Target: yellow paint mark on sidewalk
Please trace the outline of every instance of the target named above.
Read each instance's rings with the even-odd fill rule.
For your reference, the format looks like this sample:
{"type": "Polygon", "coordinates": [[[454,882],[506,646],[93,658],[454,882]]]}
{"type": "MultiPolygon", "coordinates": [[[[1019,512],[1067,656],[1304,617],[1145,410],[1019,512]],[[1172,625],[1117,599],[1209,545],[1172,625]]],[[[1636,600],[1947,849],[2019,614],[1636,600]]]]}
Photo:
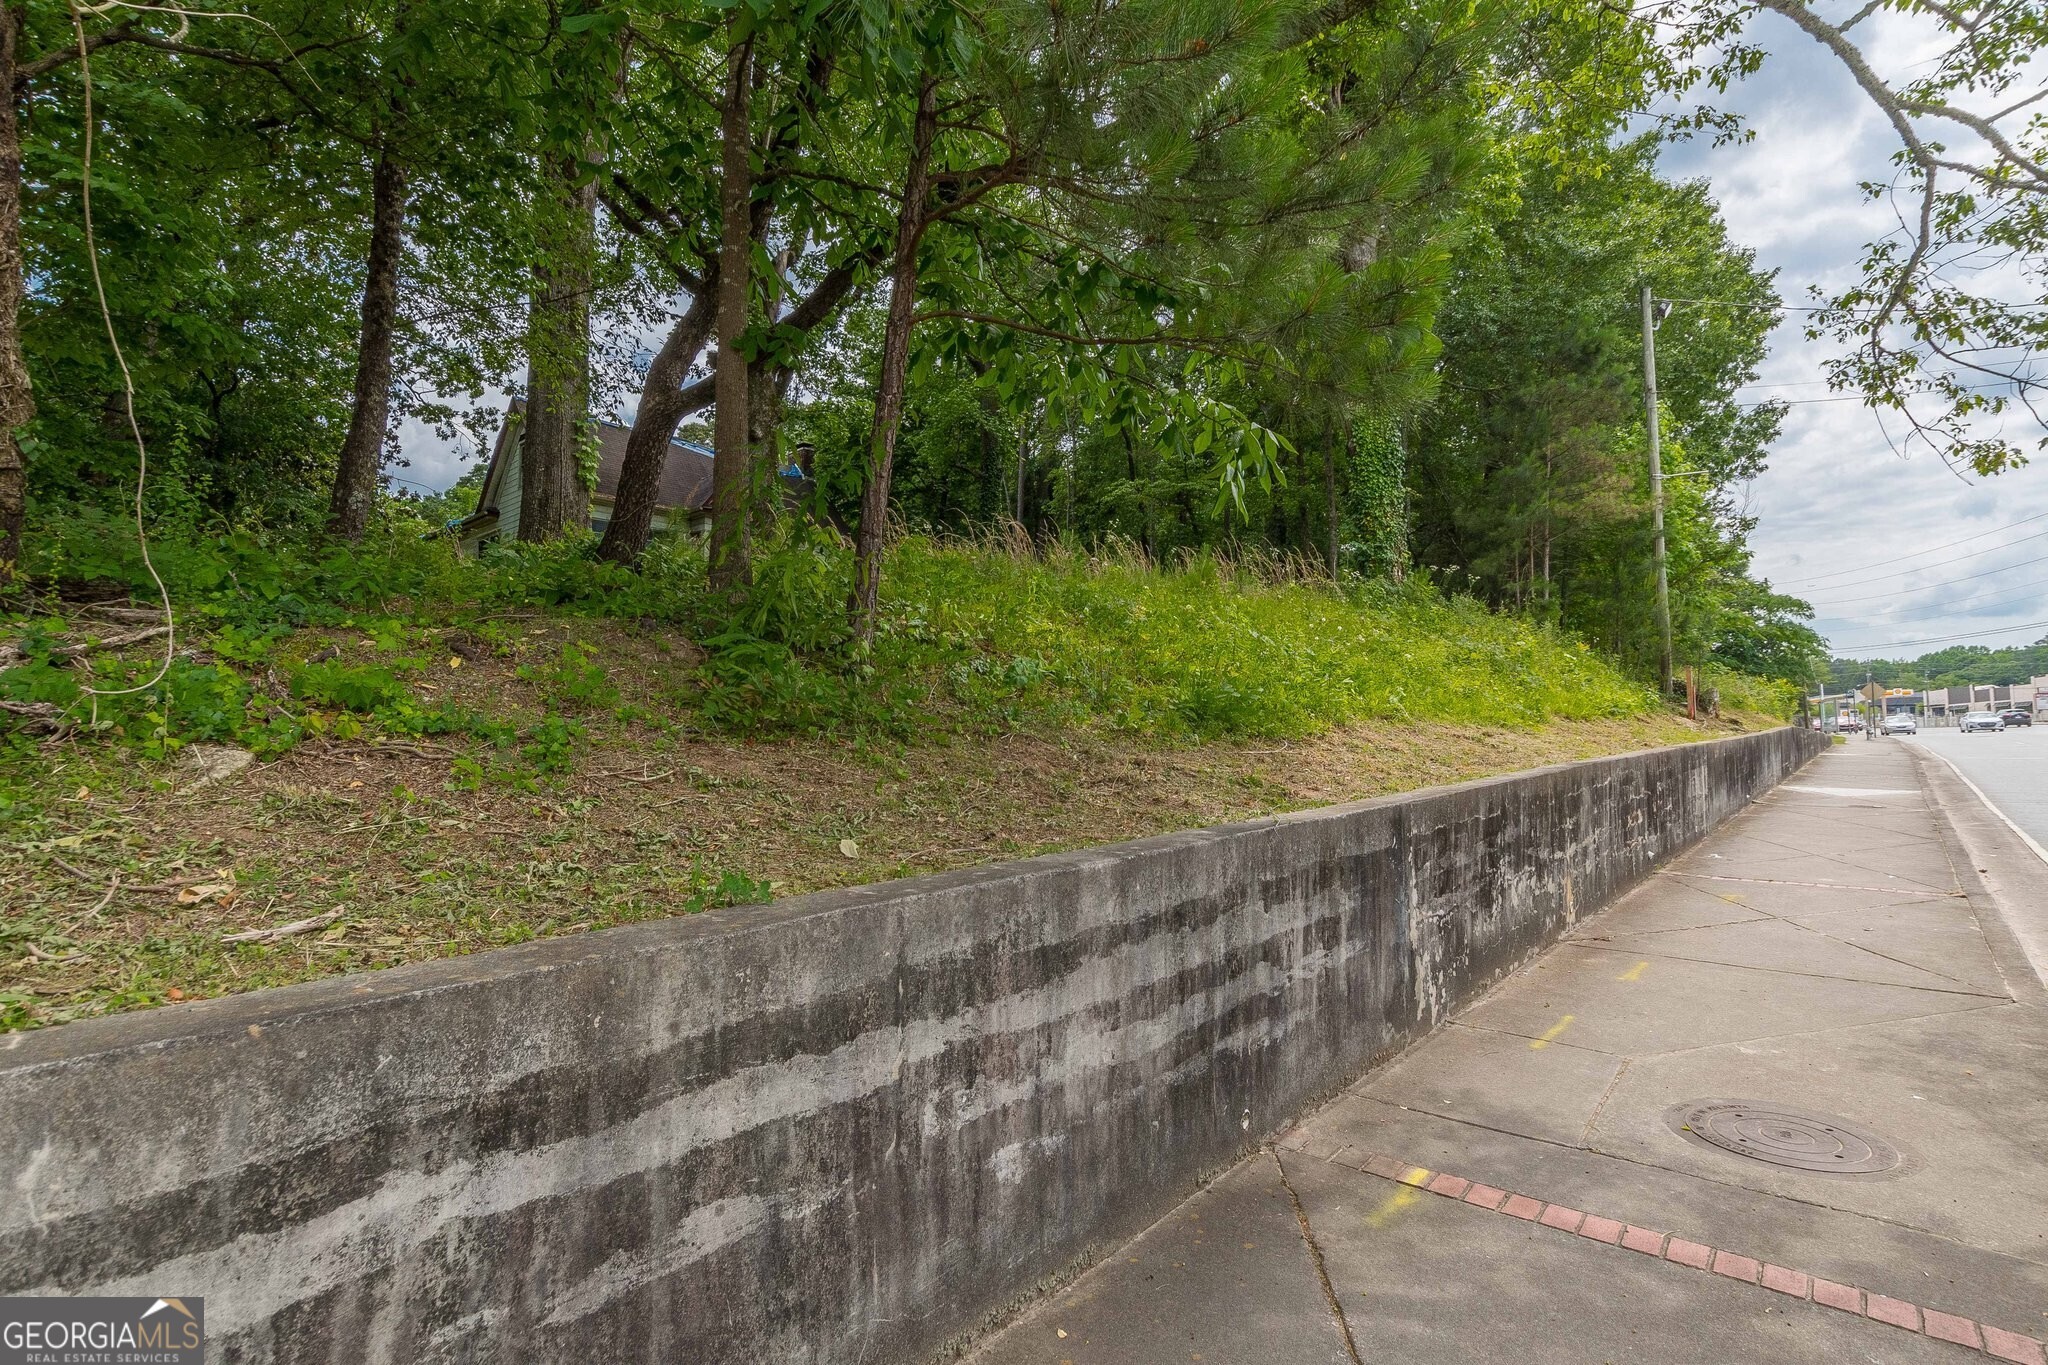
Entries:
{"type": "Polygon", "coordinates": [[[1620,975],[1616,979],[1623,982],[1633,982],[1638,980],[1649,965],[1648,961],[1640,961],[1632,968],[1620,975]]]}
{"type": "Polygon", "coordinates": [[[1532,1050],[1539,1050],[1544,1048],[1562,1034],[1574,1020],[1575,1016],[1566,1014],[1541,1037],[1530,1041],[1529,1046],[1532,1050]]]}
{"type": "Polygon", "coordinates": [[[1404,1186],[1395,1191],[1374,1211],[1366,1217],[1368,1225],[1376,1228],[1383,1227],[1400,1213],[1421,1200],[1421,1193],[1415,1188],[1404,1186]]]}

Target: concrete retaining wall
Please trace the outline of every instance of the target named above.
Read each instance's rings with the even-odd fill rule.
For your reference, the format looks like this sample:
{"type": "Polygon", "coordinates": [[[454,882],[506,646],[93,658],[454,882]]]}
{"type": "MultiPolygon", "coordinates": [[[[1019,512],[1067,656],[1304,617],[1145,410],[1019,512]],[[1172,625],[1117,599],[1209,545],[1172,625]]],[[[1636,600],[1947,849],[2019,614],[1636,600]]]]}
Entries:
{"type": "Polygon", "coordinates": [[[650,924],[0,1039],[0,1292],[204,1295],[213,1360],[297,1362],[917,1362],[1081,1255],[1135,1230],[1309,1100],[1410,1040],[1817,752],[1820,736],[1787,729],[964,872],[650,924]]]}

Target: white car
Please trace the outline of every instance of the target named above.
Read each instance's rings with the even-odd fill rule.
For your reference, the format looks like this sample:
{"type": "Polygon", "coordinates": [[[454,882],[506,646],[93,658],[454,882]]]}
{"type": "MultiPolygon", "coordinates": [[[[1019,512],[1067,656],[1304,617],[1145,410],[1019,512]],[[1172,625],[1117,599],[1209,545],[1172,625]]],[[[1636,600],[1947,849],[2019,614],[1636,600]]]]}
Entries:
{"type": "Polygon", "coordinates": [[[1917,720],[1911,713],[1895,713],[1885,717],[1882,724],[1883,732],[1888,735],[1896,735],[1917,734],[1917,720]]]}
{"type": "Polygon", "coordinates": [[[2003,720],[1997,713],[1983,712],[1967,714],[1962,720],[1959,729],[1965,734],[1975,731],[2001,731],[2006,728],[2003,720]]]}

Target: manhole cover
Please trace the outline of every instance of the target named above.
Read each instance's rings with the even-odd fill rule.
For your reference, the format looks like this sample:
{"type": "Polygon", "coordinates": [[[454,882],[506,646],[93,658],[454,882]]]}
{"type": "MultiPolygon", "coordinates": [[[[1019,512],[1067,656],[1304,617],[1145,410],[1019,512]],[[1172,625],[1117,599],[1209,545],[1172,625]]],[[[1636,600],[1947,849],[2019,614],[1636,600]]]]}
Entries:
{"type": "Polygon", "coordinates": [[[1835,1116],[1804,1112],[1773,1103],[1718,1099],[1697,1101],[1679,1107],[1671,1116],[1680,1131],[1728,1152],[1785,1167],[1832,1174],[1871,1174],[1889,1171],[1901,1164],[1901,1152],[1878,1136],[1835,1116]]]}

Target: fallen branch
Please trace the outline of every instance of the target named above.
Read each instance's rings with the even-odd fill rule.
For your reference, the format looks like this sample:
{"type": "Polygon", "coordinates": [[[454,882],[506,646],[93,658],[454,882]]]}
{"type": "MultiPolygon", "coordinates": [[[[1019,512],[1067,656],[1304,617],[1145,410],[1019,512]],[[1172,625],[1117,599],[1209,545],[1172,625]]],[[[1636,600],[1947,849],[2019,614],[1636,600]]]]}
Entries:
{"type": "Polygon", "coordinates": [[[32,959],[45,964],[60,965],[71,963],[89,956],[82,950],[59,956],[47,953],[32,943],[25,945],[32,959]]]}
{"type": "MultiPolygon", "coordinates": [[[[22,729],[59,735],[72,727],[63,719],[63,710],[55,704],[47,702],[23,702],[0,700],[0,714],[19,718],[22,729]]],[[[7,659],[0,655],[0,667],[7,667],[7,659]]]]}
{"type": "Polygon", "coordinates": [[[250,930],[223,936],[220,942],[233,944],[238,943],[266,944],[326,927],[342,917],[343,911],[338,909],[304,919],[269,928],[250,930]]]}
{"type": "Polygon", "coordinates": [[[60,932],[68,936],[71,931],[88,920],[96,918],[111,902],[120,888],[119,878],[117,873],[111,880],[105,892],[91,908],[65,925],[60,932]]]}
{"type": "Polygon", "coordinates": [[[164,614],[161,608],[141,608],[112,605],[91,604],[82,609],[115,620],[138,624],[156,624],[164,621],[164,614]]]}
{"type": "MultiPolygon", "coordinates": [[[[170,625],[157,625],[137,631],[111,636],[95,641],[59,646],[50,651],[48,657],[52,663],[76,660],[100,651],[123,648],[168,634],[170,625]]],[[[0,668],[16,666],[28,657],[17,644],[0,645],[0,668]]],[[[21,704],[7,704],[10,709],[21,704]]],[[[30,703],[26,705],[48,705],[40,703],[30,703]]]]}
{"type": "Polygon", "coordinates": [[[169,633],[170,625],[158,625],[120,635],[111,635],[99,640],[80,644],[62,646],[51,651],[50,656],[53,661],[62,658],[79,658],[98,651],[128,647],[169,633]]]}
{"type": "Polygon", "coordinates": [[[417,745],[385,740],[373,741],[370,747],[384,751],[400,752],[426,758],[435,758],[453,754],[453,750],[439,746],[417,745]]]}
{"type": "Polygon", "coordinates": [[[619,779],[639,783],[652,783],[661,781],[673,776],[675,769],[670,768],[650,776],[634,774],[626,771],[595,773],[589,775],[590,780],[610,780],[619,779]]]}
{"type": "MultiPolygon", "coordinates": [[[[154,893],[178,891],[200,879],[195,878],[187,882],[175,882],[119,886],[116,873],[116,889],[132,892],[154,893]]],[[[51,853],[48,861],[74,877],[97,886],[100,880],[97,875],[88,872],[51,853]]]]}

